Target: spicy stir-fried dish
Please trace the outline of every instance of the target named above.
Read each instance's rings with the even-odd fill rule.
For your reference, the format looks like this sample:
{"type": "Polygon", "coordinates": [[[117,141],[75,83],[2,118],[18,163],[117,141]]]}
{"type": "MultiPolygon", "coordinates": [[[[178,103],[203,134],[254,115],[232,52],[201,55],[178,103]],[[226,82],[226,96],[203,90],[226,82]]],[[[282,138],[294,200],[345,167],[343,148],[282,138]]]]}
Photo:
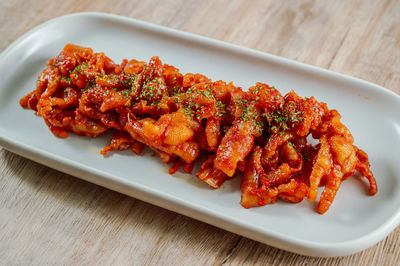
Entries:
{"type": "Polygon", "coordinates": [[[311,202],[317,199],[319,186],[325,186],[319,200],[317,211],[322,214],[329,209],[342,182],[358,171],[369,181],[369,195],[377,194],[377,184],[371,171],[367,154],[353,144],[353,137],[347,127],[341,123],[338,111],[329,109],[325,103],[317,101],[314,97],[304,98],[292,91],[283,96],[276,88],[263,83],[257,83],[246,91],[222,80],[214,81],[200,74],[183,74],[174,66],[162,63],[158,57],[152,57],[148,63],[135,60],[123,60],[121,64],[116,64],[102,53],[94,53],[92,49],[68,44],[59,55],[47,61],[47,68],[40,73],[34,90],[20,100],[21,106],[30,108],[42,117],[53,134],[65,139],[70,131],[78,135],[95,137],[108,131],[114,132],[110,144],[100,152],[105,155],[108,151],[129,149],[139,155],[146,145],[159,154],[162,161],[171,165],[170,171],[171,175],[181,167],[185,172],[191,173],[196,160],[201,153],[207,156],[196,176],[213,188],[218,188],[227,180],[242,172],[241,192],[241,205],[246,208],[274,203],[278,198],[295,204],[306,198],[311,202]],[[314,145],[307,142],[309,135],[319,143],[314,145]]]}

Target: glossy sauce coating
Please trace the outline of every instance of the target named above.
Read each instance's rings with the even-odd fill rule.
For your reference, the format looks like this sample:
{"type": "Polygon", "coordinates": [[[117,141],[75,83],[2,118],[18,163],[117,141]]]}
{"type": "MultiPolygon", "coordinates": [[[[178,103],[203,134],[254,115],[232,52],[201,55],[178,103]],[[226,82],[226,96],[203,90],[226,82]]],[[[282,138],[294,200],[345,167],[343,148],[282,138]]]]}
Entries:
{"type": "Polygon", "coordinates": [[[158,57],[152,57],[148,63],[135,60],[123,60],[121,64],[116,64],[102,53],[95,53],[90,49],[68,43],[59,55],[47,61],[47,68],[40,73],[35,89],[20,100],[20,106],[34,110],[42,117],[49,128],[57,136],[65,139],[70,131],[78,135],[94,137],[109,131],[115,132],[109,145],[101,151],[102,155],[114,150],[131,149],[135,154],[140,154],[145,145],[157,152],[164,163],[171,164],[170,174],[174,173],[182,166],[185,172],[191,173],[195,162],[202,152],[207,156],[196,176],[213,188],[218,188],[227,180],[243,171],[241,205],[246,208],[264,205],[275,202],[278,198],[295,204],[306,198],[311,202],[317,199],[319,186],[325,185],[316,210],[322,214],[328,210],[343,181],[358,171],[366,177],[370,184],[369,195],[377,194],[377,185],[370,168],[367,154],[353,144],[353,138],[350,132],[340,121],[341,115],[335,110],[329,110],[326,104],[311,98],[302,98],[293,91],[283,95],[275,88],[263,83],[257,83],[246,91],[223,81],[213,81],[200,74],[182,74],[173,66],[162,63],[158,57]],[[309,135],[318,140],[320,144],[312,145],[306,142],[309,135]]]}

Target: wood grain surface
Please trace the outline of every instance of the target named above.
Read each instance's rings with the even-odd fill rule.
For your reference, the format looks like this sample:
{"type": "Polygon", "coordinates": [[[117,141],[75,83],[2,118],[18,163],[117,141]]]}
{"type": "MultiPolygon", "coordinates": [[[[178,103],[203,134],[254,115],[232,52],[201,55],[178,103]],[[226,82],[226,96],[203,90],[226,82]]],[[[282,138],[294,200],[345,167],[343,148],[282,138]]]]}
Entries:
{"type": "MultiPolygon", "coordinates": [[[[57,264],[84,264],[88,265],[105,264],[137,265],[145,264],[158,265],[205,264],[320,265],[357,265],[372,264],[381,265],[400,264],[400,247],[399,228],[376,245],[362,252],[345,257],[335,258],[316,258],[301,256],[274,248],[106,189],[54,170],[21,157],[2,149],[0,153],[0,264],[34,265],[57,264]]],[[[400,1],[394,0],[315,1],[305,0],[276,1],[272,0],[247,0],[199,1],[192,0],[148,1],[127,0],[121,1],[104,1],[0,0],[0,51],[2,51],[24,32],[52,18],[73,12],[96,11],[118,14],[217,39],[322,67],[370,81],[400,93],[400,1]]]]}

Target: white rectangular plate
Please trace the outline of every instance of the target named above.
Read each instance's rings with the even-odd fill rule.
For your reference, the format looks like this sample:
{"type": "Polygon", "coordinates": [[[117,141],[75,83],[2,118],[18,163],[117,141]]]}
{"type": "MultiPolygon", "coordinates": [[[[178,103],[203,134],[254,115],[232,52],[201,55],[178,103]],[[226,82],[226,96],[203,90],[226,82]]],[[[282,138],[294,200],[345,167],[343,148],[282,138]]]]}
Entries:
{"type": "Polygon", "coordinates": [[[9,150],[48,166],[100,185],[276,247],[305,255],[318,256],[339,256],[354,253],[372,245],[387,235],[399,224],[400,212],[400,157],[400,96],[374,84],[282,58],[202,37],[122,17],[98,13],[81,13],[54,19],[26,33],[0,55],[0,144],[9,150]],[[244,209],[239,204],[240,197],[239,178],[226,182],[221,190],[212,190],[193,175],[178,173],[175,177],[167,174],[168,167],[148,152],[139,157],[129,152],[118,152],[106,158],[98,153],[109,142],[109,135],[96,138],[80,137],[72,135],[66,139],[56,138],[48,129],[41,118],[34,115],[32,111],[22,109],[17,102],[21,97],[35,88],[35,80],[48,59],[58,54],[66,43],[73,43],[93,48],[97,52],[103,52],[118,63],[124,58],[146,60],[155,55],[159,56],[163,62],[176,66],[184,73],[191,72],[204,74],[215,80],[234,81],[236,85],[247,88],[259,81],[274,85],[284,94],[292,88],[302,96],[315,96],[318,100],[327,102],[330,109],[338,109],[343,116],[343,123],[349,127],[355,138],[355,144],[369,153],[372,169],[378,182],[379,192],[374,198],[367,195],[367,184],[356,178],[351,178],[343,183],[330,210],[324,215],[317,214],[314,203],[310,203],[306,200],[299,204],[280,202],[260,208],[244,209]]]}

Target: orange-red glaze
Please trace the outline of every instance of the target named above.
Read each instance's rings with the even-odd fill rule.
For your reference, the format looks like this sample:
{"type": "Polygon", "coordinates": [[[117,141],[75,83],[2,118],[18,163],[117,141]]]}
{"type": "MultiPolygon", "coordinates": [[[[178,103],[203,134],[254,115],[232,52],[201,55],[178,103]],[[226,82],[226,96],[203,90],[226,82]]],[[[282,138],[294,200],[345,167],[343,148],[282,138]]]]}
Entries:
{"type": "Polygon", "coordinates": [[[152,57],[148,63],[140,61],[124,59],[121,64],[116,64],[102,53],[94,53],[92,49],[71,44],[67,44],[59,55],[49,60],[45,69],[39,74],[35,90],[20,99],[20,106],[36,111],[55,135],[65,139],[70,131],[79,135],[94,137],[111,130],[114,134],[109,145],[101,151],[103,155],[110,151],[129,149],[139,155],[145,144],[158,153],[162,161],[173,164],[169,172],[173,175],[182,165],[185,172],[190,173],[201,152],[208,154],[208,159],[204,161],[196,176],[214,188],[219,188],[222,183],[239,172],[243,172],[241,205],[247,208],[273,203],[279,198],[296,204],[306,198],[311,201],[316,200],[318,186],[325,185],[317,209],[321,214],[329,209],[342,182],[357,170],[366,177],[370,184],[369,195],[377,193],[377,184],[371,171],[367,153],[353,145],[353,138],[350,132],[340,121],[340,114],[335,110],[329,110],[326,104],[311,98],[302,98],[292,91],[283,96],[277,89],[266,84],[258,83],[247,91],[220,80],[215,82],[201,74],[182,74],[176,67],[162,63],[158,57],[152,57]],[[319,140],[317,145],[307,144],[307,135],[319,140]]]}

